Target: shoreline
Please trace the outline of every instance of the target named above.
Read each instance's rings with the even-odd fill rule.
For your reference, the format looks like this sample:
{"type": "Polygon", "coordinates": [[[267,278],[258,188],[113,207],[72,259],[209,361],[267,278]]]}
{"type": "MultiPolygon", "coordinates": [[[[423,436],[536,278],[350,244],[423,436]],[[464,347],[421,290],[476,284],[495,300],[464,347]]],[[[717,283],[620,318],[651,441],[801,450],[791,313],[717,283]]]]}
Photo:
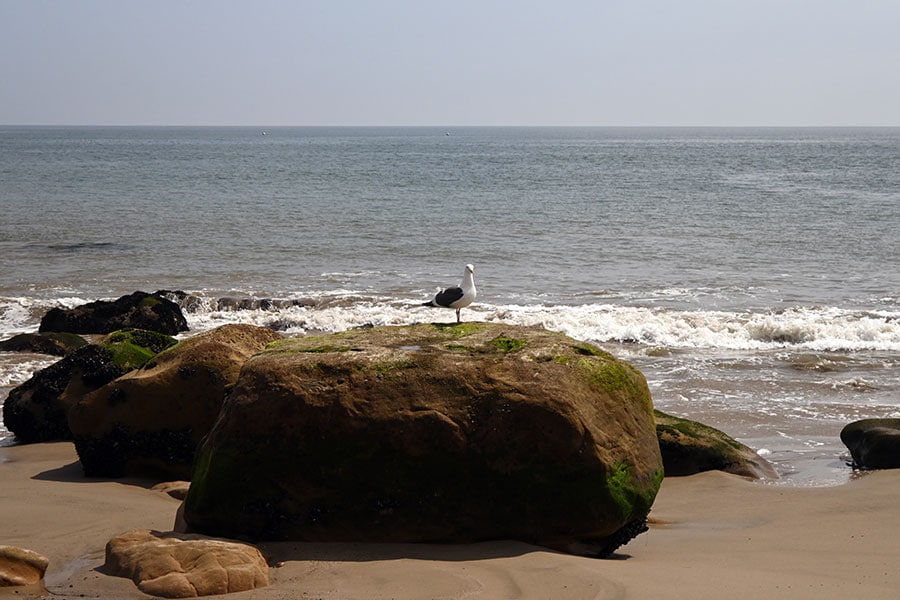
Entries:
{"type": "MultiPolygon", "coordinates": [[[[751,448],[773,465],[779,475],[778,486],[828,487],[843,484],[854,477],[848,450],[840,440],[840,432],[848,423],[867,418],[897,418],[898,413],[894,395],[900,380],[890,375],[895,358],[888,364],[878,352],[859,355],[834,353],[817,354],[784,352],[788,358],[778,357],[774,350],[747,351],[664,349],[620,342],[592,342],[639,369],[648,381],[656,408],[673,415],[703,423],[719,430],[751,448]]],[[[25,352],[0,352],[0,406],[13,389],[27,382],[31,376],[58,361],[61,357],[25,352]]],[[[271,313],[251,310],[218,315],[214,322],[190,322],[191,329],[177,336],[181,341],[224,324],[245,323],[267,326],[272,324],[256,321],[271,313]]],[[[0,448],[16,445],[14,437],[0,422],[0,448]]],[[[274,328],[287,337],[301,337],[307,333],[289,332],[274,328]]]]}
{"type": "MultiPolygon", "coordinates": [[[[870,599],[895,598],[900,585],[900,573],[895,566],[900,556],[900,520],[896,519],[896,498],[900,488],[899,471],[873,471],[840,486],[812,488],[766,485],[719,472],[665,479],[650,515],[651,528],[606,560],[572,556],[515,541],[499,541],[460,545],[264,543],[258,544],[272,566],[270,587],[219,597],[282,600],[303,596],[326,599],[511,598],[676,598],[817,599],[859,597],[870,599]]],[[[148,598],[130,580],[102,573],[105,544],[111,537],[137,527],[171,532],[179,502],[162,492],[149,490],[154,481],[135,479],[84,479],[71,442],[0,447],[0,543],[35,550],[51,560],[42,587],[0,588],[0,597],[111,598],[148,598]]]]}

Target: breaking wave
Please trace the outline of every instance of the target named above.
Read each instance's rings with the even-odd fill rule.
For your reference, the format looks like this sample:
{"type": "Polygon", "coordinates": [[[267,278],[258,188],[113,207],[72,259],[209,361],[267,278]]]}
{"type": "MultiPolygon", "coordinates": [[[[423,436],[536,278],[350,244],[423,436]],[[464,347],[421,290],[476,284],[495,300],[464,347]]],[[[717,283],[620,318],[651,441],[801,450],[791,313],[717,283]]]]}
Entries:
{"type": "MultiPolygon", "coordinates": [[[[824,306],[796,307],[780,310],[747,311],[681,310],[666,308],[594,303],[575,305],[556,304],[508,305],[477,303],[463,310],[463,319],[536,326],[565,333],[575,338],[596,342],[630,343],[665,348],[747,350],[789,348],[817,351],[900,351],[900,311],[856,311],[824,306]]],[[[193,333],[236,322],[266,326],[291,335],[335,332],[363,326],[404,325],[419,322],[448,321],[454,319],[453,311],[422,307],[420,297],[401,299],[348,291],[339,291],[294,298],[261,298],[241,295],[211,296],[173,292],[171,298],[181,305],[193,333]]],[[[90,300],[67,298],[42,303],[23,298],[0,298],[0,339],[25,331],[36,331],[42,313],[53,305],[73,306],[90,300]]]]}
{"type": "MultiPolygon", "coordinates": [[[[503,305],[477,304],[463,311],[463,318],[540,327],[565,333],[575,338],[597,342],[630,343],[675,348],[704,348],[736,350],[791,348],[819,351],[900,351],[900,312],[857,312],[828,307],[800,307],[787,310],[761,312],[682,311],[668,309],[601,304],[567,305],[503,305]]],[[[392,298],[332,296],[289,303],[271,303],[253,310],[220,309],[189,314],[188,319],[197,329],[206,329],[224,322],[240,321],[271,327],[290,334],[341,331],[362,326],[403,325],[417,322],[453,319],[453,312],[421,307],[417,301],[399,301],[392,298]]]]}

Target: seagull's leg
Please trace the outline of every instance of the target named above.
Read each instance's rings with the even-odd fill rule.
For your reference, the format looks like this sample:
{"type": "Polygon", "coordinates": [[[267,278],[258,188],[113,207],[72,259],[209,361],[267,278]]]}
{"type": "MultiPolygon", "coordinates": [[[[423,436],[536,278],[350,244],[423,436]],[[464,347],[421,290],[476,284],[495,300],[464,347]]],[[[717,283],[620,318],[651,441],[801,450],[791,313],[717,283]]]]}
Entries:
{"type": "Polygon", "coordinates": [[[457,323],[461,323],[460,317],[460,313],[461,309],[459,307],[456,311],[457,323]]]}

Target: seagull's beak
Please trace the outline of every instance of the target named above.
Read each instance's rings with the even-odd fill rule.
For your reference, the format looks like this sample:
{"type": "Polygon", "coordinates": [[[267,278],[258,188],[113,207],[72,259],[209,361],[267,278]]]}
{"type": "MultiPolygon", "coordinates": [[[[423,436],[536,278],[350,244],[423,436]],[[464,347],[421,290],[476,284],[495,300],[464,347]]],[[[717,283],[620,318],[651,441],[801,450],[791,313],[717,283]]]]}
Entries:
{"type": "Polygon", "coordinates": [[[475,270],[473,265],[469,264],[470,265],[466,265],[466,271],[470,272],[470,273],[474,274],[474,270],[475,270]]]}

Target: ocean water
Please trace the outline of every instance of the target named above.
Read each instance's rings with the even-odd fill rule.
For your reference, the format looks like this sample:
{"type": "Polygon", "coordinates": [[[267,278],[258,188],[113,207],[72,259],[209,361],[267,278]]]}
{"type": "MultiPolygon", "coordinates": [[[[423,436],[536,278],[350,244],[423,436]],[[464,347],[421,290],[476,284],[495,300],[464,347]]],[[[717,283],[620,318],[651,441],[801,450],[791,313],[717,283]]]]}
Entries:
{"type": "MultiPolygon", "coordinates": [[[[754,448],[776,465],[786,485],[831,485],[853,477],[838,433],[852,419],[900,416],[900,128],[771,129],[623,128],[150,128],[0,127],[0,339],[35,329],[48,308],[113,298],[137,290],[182,290],[191,294],[183,306],[193,333],[233,321],[267,325],[291,336],[353,327],[454,319],[452,312],[418,306],[438,288],[459,283],[465,263],[476,264],[477,302],[463,311],[463,319],[544,326],[598,344],[636,365],[647,377],[657,408],[716,426],[754,448]]],[[[0,352],[0,398],[54,358],[0,352]]],[[[13,443],[10,434],[0,428],[0,443],[13,443]]]]}

